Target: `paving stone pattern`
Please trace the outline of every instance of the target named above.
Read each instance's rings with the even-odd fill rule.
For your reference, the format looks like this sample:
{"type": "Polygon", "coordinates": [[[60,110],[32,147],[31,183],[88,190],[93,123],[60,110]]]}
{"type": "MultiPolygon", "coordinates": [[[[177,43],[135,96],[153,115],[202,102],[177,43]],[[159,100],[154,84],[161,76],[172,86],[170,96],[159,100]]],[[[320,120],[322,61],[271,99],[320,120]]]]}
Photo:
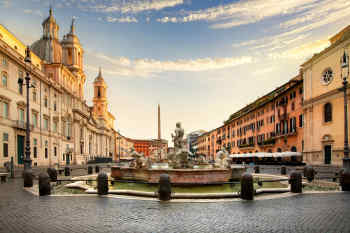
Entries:
{"type": "Polygon", "coordinates": [[[270,200],[224,202],[210,203],[162,203],[154,201],[134,200],[94,197],[55,197],[51,196],[41,197],[35,196],[22,189],[23,179],[12,179],[7,183],[0,185],[0,233],[14,233],[21,232],[26,233],[55,232],[59,233],[68,232],[146,232],[254,232],[284,232],[346,233],[350,232],[350,210],[349,206],[350,200],[350,193],[321,194],[306,194],[270,200]]]}

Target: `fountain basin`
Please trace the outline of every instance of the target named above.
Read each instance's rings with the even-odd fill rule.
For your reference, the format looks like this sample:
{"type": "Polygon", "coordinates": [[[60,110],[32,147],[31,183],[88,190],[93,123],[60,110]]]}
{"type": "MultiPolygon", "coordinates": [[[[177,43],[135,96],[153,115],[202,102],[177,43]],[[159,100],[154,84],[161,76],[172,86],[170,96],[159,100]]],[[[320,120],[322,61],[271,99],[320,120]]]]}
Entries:
{"type": "Polygon", "coordinates": [[[223,168],[196,169],[161,169],[163,168],[155,169],[145,169],[127,168],[123,167],[113,166],[111,169],[111,175],[114,179],[129,180],[134,180],[143,181],[151,183],[158,183],[161,174],[168,174],[170,177],[171,183],[176,184],[182,185],[191,184],[199,184],[197,185],[223,182],[227,182],[231,179],[235,180],[239,180],[242,174],[246,171],[245,167],[223,168]]]}

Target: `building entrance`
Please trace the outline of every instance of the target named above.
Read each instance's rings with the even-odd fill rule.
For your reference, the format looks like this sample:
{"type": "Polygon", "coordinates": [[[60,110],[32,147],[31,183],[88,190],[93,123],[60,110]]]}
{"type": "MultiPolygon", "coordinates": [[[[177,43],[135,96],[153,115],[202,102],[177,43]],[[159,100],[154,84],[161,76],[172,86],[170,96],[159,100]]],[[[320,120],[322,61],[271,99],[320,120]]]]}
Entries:
{"type": "Polygon", "coordinates": [[[17,152],[18,160],[18,164],[23,164],[24,156],[24,145],[25,137],[20,135],[18,135],[17,138],[17,152]]]}
{"type": "Polygon", "coordinates": [[[331,164],[331,153],[332,155],[331,149],[331,145],[326,145],[324,148],[325,164],[331,164]]]}

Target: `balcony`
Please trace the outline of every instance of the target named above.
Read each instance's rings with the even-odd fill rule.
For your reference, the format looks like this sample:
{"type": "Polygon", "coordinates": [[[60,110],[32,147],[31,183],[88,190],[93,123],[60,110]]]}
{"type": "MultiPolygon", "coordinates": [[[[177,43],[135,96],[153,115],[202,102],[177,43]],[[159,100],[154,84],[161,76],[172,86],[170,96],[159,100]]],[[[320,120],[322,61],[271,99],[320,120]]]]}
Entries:
{"type": "Polygon", "coordinates": [[[275,144],[275,138],[270,138],[268,139],[263,141],[258,143],[258,144],[260,147],[271,146],[275,144]]]}
{"type": "MultiPolygon", "coordinates": [[[[18,129],[25,130],[26,130],[26,122],[24,121],[19,120],[15,120],[14,123],[14,127],[18,129]]],[[[33,130],[34,127],[31,123],[30,126],[30,130],[33,130]]]]}
{"type": "Polygon", "coordinates": [[[245,148],[252,147],[253,148],[255,146],[253,142],[252,144],[241,144],[237,147],[241,148],[245,148]]]}

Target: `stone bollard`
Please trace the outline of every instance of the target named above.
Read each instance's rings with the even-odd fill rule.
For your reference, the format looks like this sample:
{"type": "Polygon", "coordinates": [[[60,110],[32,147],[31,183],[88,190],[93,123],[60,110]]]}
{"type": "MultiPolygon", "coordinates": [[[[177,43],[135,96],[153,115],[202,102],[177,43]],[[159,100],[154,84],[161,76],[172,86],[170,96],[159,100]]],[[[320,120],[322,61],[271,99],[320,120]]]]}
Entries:
{"type": "Polygon", "coordinates": [[[170,178],[168,174],[161,174],[160,176],[159,183],[158,196],[159,200],[164,201],[169,201],[171,198],[171,183],[170,178]]]}
{"type": "Polygon", "coordinates": [[[70,169],[67,165],[64,169],[65,176],[70,176],[71,169],[70,171],[70,169]]]}
{"type": "Polygon", "coordinates": [[[308,165],[304,166],[303,171],[303,177],[307,178],[306,177],[307,169],[308,166],[306,166],[308,165]]]}
{"type": "Polygon", "coordinates": [[[292,172],[290,175],[289,182],[291,186],[291,192],[294,193],[302,193],[302,177],[301,173],[296,172],[292,172]]]}
{"type": "Polygon", "coordinates": [[[348,167],[349,165],[345,163],[350,163],[350,160],[345,160],[344,158],[344,166],[346,166],[345,168],[341,169],[340,174],[340,184],[342,188],[342,191],[350,191],[350,169],[348,167]]]}
{"type": "Polygon", "coordinates": [[[23,172],[24,187],[33,187],[33,174],[31,169],[28,169],[23,172]]]}
{"type": "Polygon", "coordinates": [[[13,178],[15,177],[14,172],[14,161],[13,157],[11,157],[10,166],[10,177],[13,178]]]}
{"type": "Polygon", "coordinates": [[[241,199],[248,200],[253,200],[254,198],[254,191],[253,178],[252,174],[248,173],[243,173],[241,177],[241,193],[240,195],[241,199]]]}
{"type": "Polygon", "coordinates": [[[92,174],[93,172],[93,167],[92,166],[88,166],[88,174],[92,174]]]}
{"type": "Polygon", "coordinates": [[[95,172],[98,173],[100,172],[100,168],[97,164],[95,167],[95,172]]]}
{"type": "Polygon", "coordinates": [[[54,168],[48,168],[47,170],[47,174],[49,175],[51,182],[56,182],[57,180],[57,170],[54,168]]]}
{"type": "Polygon", "coordinates": [[[39,176],[39,195],[42,196],[50,195],[51,193],[50,178],[48,174],[46,173],[40,173],[39,176]]]}
{"type": "Polygon", "coordinates": [[[98,174],[97,179],[97,190],[99,195],[107,195],[108,193],[109,188],[108,185],[108,177],[106,173],[102,172],[98,174]]]}
{"type": "Polygon", "coordinates": [[[309,165],[307,166],[305,166],[304,169],[304,177],[307,177],[305,178],[309,181],[307,182],[312,182],[314,179],[316,173],[313,167],[309,165]]]}
{"type": "Polygon", "coordinates": [[[260,174],[260,167],[259,166],[255,166],[254,168],[254,172],[258,174],[259,172],[260,174]]]}
{"type": "Polygon", "coordinates": [[[287,174],[287,170],[285,166],[282,166],[281,169],[281,175],[286,175],[287,174]]]}

